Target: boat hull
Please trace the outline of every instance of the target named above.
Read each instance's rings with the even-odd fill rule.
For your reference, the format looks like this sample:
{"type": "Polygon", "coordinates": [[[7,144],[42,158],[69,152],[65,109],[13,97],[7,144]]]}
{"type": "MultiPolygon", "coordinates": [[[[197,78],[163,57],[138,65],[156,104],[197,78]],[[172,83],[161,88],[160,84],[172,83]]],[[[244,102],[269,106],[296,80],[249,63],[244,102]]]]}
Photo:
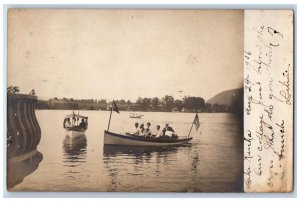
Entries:
{"type": "Polygon", "coordinates": [[[176,139],[171,139],[173,138],[168,139],[164,139],[156,138],[158,139],[153,138],[139,137],[130,136],[126,135],[122,135],[110,132],[104,131],[104,145],[114,145],[133,146],[153,147],[178,146],[179,145],[185,144],[192,140],[192,138],[176,139]]]}
{"type": "Polygon", "coordinates": [[[71,138],[76,138],[80,136],[84,136],[85,135],[85,131],[87,130],[80,130],[66,129],[66,135],[71,138]]]}

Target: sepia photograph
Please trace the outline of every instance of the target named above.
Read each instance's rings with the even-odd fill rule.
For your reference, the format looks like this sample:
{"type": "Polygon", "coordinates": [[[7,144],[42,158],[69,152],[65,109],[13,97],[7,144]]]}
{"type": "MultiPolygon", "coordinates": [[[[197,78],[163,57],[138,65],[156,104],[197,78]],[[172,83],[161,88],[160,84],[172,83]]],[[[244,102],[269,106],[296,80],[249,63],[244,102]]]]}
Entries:
{"type": "Polygon", "coordinates": [[[244,192],[244,14],[245,10],[148,9],[23,9],[8,9],[7,20],[7,139],[6,143],[7,159],[6,185],[9,192],[244,192]]]}

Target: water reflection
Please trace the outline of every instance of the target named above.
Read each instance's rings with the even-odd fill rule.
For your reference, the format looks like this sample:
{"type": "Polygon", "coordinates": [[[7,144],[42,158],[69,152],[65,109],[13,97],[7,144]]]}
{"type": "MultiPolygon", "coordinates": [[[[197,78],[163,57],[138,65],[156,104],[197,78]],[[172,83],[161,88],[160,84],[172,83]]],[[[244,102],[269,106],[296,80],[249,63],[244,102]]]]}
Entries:
{"type": "Polygon", "coordinates": [[[187,144],[185,145],[174,147],[144,147],[124,146],[116,146],[104,145],[103,149],[103,153],[104,159],[110,157],[118,156],[119,155],[123,155],[139,157],[143,156],[146,157],[151,157],[151,154],[156,153],[161,154],[161,155],[178,151],[179,148],[190,148],[191,146],[191,144],[187,144]]]}
{"type": "MultiPolygon", "coordinates": [[[[104,146],[103,155],[103,160],[105,171],[103,172],[107,173],[110,181],[107,185],[106,190],[109,191],[118,191],[133,190],[135,186],[139,186],[137,182],[135,184],[134,181],[138,180],[147,179],[148,175],[153,175],[157,177],[164,176],[166,171],[165,166],[172,162],[177,162],[180,158],[177,152],[182,152],[182,150],[186,150],[187,153],[191,149],[191,144],[174,147],[139,147],[117,146],[104,146]],[[124,181],[124,178],[125,174],[128,185],[133,186],[130,188],[123,185],[124,181]]],[[[199,160],[194,160],[192,167],[197,168],[199,160]]],[[[154,190],[152,186],[149,190],[154,190]]],[[[141,191],[142,187],[138,190],[141,191]]],[[[148,187],[143,187],[146,189],[148,187]]]]}
{"type": "Polygon", "coordinates": [[[22,156],[15,157],[8,160],[7,169],[7,187],[8,189],[12,188],[16,185],[21,183],[25,177],[31,174],[38,168],[41,161],[42,161],[43,157],[42,153],[38,151],[33,151],[28,157],[27,154],[26,154],[22,156]]]}
{"type": "Polygon", "coordinates": [[[84,133],[83,135],[74,138],[67,136],[66,136],[63,142],[63,158],[64,166],[71,167],[76,167],[80,165],[85,162],[86,162],[86,158],[87,154],[86,155],[87,139],[84,133]]]}

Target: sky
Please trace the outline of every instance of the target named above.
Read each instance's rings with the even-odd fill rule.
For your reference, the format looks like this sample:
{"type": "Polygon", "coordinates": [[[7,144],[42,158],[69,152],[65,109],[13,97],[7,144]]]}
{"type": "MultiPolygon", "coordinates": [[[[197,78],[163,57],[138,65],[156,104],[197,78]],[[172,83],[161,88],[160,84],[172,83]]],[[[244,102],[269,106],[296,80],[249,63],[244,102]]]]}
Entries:
{"type": "Polygon", "coordinates": [[[204,97],[205,101],[225,90],[242,87],[243,81],[243,54],[244,22],[243,11],[236,10],[118,10],[81,9],[10,9],[8,13],[7,85],[19,86],[20,93],[28,94],[33,88],[39,97],[61,97],[80,99],[122,99],[135,101],[139,97],[162,97],[166,95],[171,95],[178,99],[185,95],[204,97]]]}

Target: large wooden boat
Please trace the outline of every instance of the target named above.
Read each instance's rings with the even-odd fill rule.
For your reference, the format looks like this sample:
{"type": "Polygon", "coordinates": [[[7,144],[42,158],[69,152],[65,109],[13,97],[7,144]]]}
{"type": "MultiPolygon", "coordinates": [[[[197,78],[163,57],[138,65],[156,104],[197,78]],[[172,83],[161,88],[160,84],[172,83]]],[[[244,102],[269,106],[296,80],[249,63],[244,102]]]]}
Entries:
{"type": "Polygon", "coordinates": [[[158,138],[154,138],[141,136],[137,136],[126,134],[119,134],[111,132],[105,130],[104,133],[104,145],[109,145],[138,146],[162,147],[169,146],[176,146],[180,145],[185,144],[192,140],[192,137],[183,137],[173,138],[166,136],[158,138]]]}

